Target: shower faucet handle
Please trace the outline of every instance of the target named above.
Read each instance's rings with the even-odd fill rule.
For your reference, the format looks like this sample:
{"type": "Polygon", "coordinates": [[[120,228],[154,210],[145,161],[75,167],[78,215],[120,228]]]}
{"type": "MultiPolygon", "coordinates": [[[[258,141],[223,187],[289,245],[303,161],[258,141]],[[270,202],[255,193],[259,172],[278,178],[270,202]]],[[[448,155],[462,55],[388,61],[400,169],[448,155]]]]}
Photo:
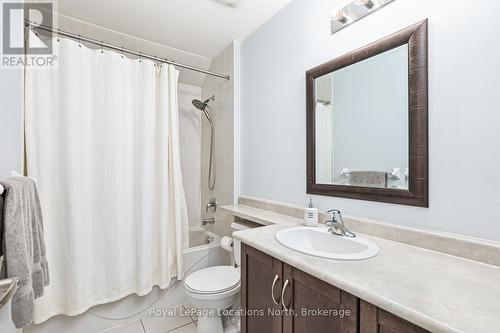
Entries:
{"type": "Polygon", "coordinates": [[[213,212],[211,213],[215,213],[217,209],[217,201],[215,197],[211,197],[213,198],[210,198],[209,202],[206,206],[206,212],[209,212],[210,209],[213,212]]]}

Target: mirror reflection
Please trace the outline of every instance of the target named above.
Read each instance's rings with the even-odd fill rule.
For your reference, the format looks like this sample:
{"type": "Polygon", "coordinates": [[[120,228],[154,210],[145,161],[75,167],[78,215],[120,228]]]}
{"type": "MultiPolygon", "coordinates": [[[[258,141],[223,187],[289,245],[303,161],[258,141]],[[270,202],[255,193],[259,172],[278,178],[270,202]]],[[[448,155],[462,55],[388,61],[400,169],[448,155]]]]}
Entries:
{"type": "Polygon", "coordinates": [[[370,187],[408,189],[409,139],[408,98],[408,44],[401,46],[320,77],[315,80],[316,107],[315,111],[316,159],[316,183],[370,187]]]}

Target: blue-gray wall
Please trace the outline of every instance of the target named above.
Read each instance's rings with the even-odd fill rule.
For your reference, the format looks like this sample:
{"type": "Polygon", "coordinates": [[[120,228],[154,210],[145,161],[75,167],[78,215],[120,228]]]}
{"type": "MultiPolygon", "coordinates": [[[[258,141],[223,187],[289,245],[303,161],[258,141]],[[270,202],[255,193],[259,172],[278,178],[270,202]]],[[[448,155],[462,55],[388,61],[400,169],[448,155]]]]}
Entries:
{"type": "Polygon", "coordinates": [[[430,209],[327,197],[315,197],[316,204],[320,209],[337,208],[350,215],[375,219],[397,224],[464,234],[500,241],[500,114],[499,110],[500,100],[500,40],[497,35],[500,25],[495,11],[496,1],[484,0],[472,7],[469,1],[398,0],[331,37],[329,31],[329,15],[332,0],[295,0],[242,43],[241,158],[241,194],[261,197],[298,204],[306,204],[305,71],[424,19],[429,18],[430,142],[430,209]]]}

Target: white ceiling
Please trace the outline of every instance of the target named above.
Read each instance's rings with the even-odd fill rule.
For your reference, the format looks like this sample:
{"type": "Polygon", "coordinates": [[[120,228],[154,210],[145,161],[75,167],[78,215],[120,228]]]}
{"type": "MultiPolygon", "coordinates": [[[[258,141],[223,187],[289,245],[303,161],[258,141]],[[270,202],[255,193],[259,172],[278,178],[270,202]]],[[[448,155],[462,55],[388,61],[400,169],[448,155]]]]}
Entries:
{"type": "Polygon", "coordinates": [[[241,0],[239,6],[235,8],[225,6],[211,0],[64,0],[58,0],[58,11],[63,14],[110,29],[201,55],[212,59],[216,56],[233,40],[242,40],[249,35],[292,0],[241,0]]]}

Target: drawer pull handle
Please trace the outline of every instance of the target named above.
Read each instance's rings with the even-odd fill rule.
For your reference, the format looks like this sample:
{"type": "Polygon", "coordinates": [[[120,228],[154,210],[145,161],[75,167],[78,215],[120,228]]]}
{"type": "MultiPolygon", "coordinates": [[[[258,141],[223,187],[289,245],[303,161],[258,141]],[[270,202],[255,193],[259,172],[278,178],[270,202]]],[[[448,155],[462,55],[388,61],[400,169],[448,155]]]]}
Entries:
{"type": "Polygon", "coordinates": [[[284,295],[287,287],[289,283],[289,280],[287,279],[284,284],[282,291],[281,298],[282,305],[285,310],[287,311],[289,310],[284,303],[284,295]]]}
{"type": "Polygon", "coordinates": [[[279,305],[279,304],[278,300],[277,302],[274,296],[274,290],[276,282],[279,280],[279,276],[277,273],[273,281],[272,286],[271,295],[273,302],[275,305],[279,305]]]}

